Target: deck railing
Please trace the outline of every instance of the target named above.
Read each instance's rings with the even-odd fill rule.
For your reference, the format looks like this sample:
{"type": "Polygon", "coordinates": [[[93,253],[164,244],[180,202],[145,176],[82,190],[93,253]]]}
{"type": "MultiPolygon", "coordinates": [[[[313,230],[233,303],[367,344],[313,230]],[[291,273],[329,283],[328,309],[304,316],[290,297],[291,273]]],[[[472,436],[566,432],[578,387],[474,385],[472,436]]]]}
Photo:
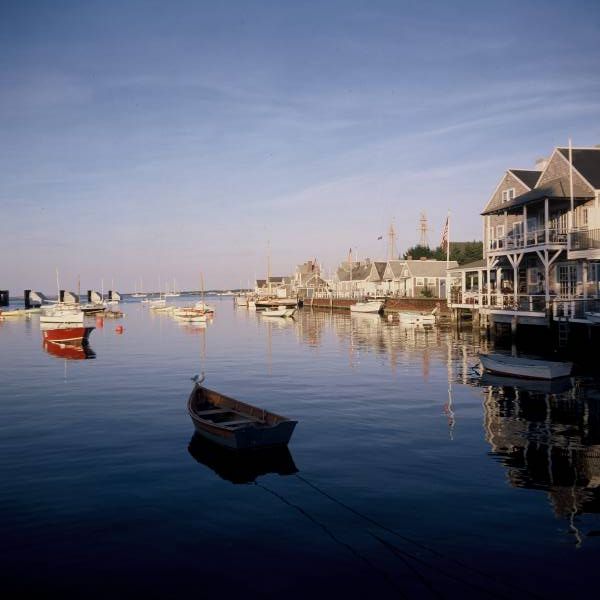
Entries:
{"type": "Polygon", "coordinates": [[[499,310],[533,312],[545,312],[546,308],[546,300],[544,295],[537,295],[519,294],[516,299],[513,293],[502,293],[492,290],[490,294],[486,291],[480,293],[476,291],[467,291],[463,293],[459,290],[453,289],[451,294],[450,305],[458,305],[467,306],[475,308],[485,308],[499,310]]]}
{"type": "Polygon", "coordinates": [[[567,244],[567,233],[566,229],[560,228],[548,228],[546,237],[546,229],[528,230],[526,237],[523,233],[510,233],[504,236],[490,240],[487,248],[492,251],[505,250],[511,250],[548,244],[567,244]]]}
{"type": "Polygon", "coordinates": [[[564,318],[571,319],[589,319],[589,313],[600,314],[600,299],[595,298],[589,299],[578,298],[576,299],[563,299],[555,298],[552,302],[552,315],[554,319],[564,318]]]}
{"type": "Polygon", "coordinates": [[[573,251],[593,249],[600,249],[600,229],[588,229],[586,230],[582,230],[571,232],[569,235],[569,249],[573,251]]]}

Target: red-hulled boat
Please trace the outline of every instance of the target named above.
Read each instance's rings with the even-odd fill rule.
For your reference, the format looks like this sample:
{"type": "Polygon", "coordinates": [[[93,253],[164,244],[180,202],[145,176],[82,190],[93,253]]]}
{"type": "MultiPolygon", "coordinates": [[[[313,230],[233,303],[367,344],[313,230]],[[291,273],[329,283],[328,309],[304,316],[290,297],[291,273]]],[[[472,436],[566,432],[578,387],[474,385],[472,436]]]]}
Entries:
{"type": "Polygon", "coordinates": [[[95,358],[95,354],[91,349],[88,344],[81,344],[70,342],[65,343],[59,342],[52,342],[46,340],[43,344],[43,348],[47,353],[56,357],[71,360],[78,360],[95,358]]]}
{"type": "Polygon", "coordinates": [[[83,343],[87,341],[91,332],[95,327],[75,327],[71,326],[69,327],[61,327],[43,328],[43,337],[44,341],[55,342],[83,343]]]}

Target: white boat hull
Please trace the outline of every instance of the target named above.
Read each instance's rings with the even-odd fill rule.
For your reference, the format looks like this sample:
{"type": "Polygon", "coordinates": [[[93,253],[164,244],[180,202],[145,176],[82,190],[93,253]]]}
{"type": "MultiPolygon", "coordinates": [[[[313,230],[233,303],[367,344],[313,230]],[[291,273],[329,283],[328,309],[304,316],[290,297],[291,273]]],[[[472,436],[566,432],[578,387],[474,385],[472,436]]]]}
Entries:
{"type": "Polygon", "coordinates": [[[292,317],[296,312],[297,308],[286,308],[282,307],[275,310],[265,310],[260,313],[266,317],[292,317]]]}
{"type": "Polygon", "coordinates": [[[368,302],[358,302],[355,304],[350,306],[350,311],[356,313],[379,313],[383,306],[383,301],[370,301],[368,302]]]}
{"type": "Polygon", "coordinates": [[[421,325],[434,325],[436,322],[435,315],[431,314],[426,314],[406,312],[399,312],[398,317],[399,321],[403,323],[421,325]]]}
{"type": "Polygon", "coordinates": [[[533,379],[551,379],[569,376],[572,370],[573,364],[569,362],[562,362],[548,361],[518,357],[512,357],[501,355],[480,354],[479,358],[482,365],[485,370],[490,372],[517,377],[533,379]]]}

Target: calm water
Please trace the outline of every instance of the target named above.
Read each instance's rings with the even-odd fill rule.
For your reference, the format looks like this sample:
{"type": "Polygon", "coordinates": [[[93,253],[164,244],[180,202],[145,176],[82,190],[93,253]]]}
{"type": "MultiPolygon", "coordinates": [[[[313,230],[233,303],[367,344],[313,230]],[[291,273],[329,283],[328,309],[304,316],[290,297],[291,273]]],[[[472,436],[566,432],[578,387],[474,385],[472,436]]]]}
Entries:
{"type": "Polygon", "coordinates": [[[481,342],[469,334],[405,327],[376,318],[303,310],[295,321],[269,320],[234,306],[230,298],[216,301],[217,316],[204,330],[183,325],[133,303],[123,303],[124,321],[108,321],[91,333],[92,360],[67,360],[43,350],[38,319],[0,322],[0,560],[3,589],[92,597],[169,597],[216,592],[225,597],[298,598],[326,594],[356,598],[560,597],[595,590],[600,546],[600,386],[582,377],[566,390],[522,389],[479,380],[472,371],[481,342]],[[186,408],[192,375],[205,370],[209,387],[299,420],[287,453],[268,453],[239,461],[195,441],[186,408]]]}

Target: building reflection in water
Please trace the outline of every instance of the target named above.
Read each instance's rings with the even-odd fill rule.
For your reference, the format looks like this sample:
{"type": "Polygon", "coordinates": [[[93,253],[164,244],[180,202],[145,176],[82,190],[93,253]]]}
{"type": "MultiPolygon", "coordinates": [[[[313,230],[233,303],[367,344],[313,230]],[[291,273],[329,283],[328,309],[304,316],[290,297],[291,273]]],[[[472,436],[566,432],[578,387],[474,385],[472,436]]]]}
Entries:
{"type": "Polygon", "coordinates": [[[583,533],[578,529],[576,517],[584,513],[600,513],[600,393],[596,390],[568,379],[567,389],[542,389],[546,382],[534,383],[529,387],[521,381],[513,381],[515,385],[489,385],[485,391],[484,408],[485,435],[494,456],[498,457],[507,471],[508,480],[513,487],[545,490],[556,517],[565,518],[578,546],[582,543],[583,533]]]}

